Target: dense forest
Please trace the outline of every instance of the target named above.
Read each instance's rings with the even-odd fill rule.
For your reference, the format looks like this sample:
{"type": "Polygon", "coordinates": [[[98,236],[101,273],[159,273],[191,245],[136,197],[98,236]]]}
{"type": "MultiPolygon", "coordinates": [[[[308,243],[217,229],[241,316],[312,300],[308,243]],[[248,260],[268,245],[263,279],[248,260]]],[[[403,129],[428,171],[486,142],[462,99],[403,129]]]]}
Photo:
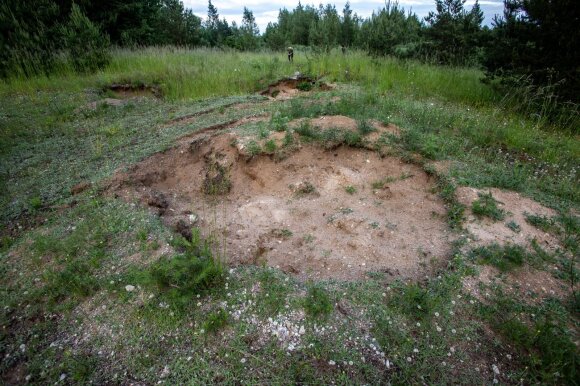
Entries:
{"type": "Polygon", "coordinates": [[[134,47],[138,46],[167,45],[194,47],[202,46],[246,50],[268,49],[281,50],[288,46],[307,46],[320,53],[341,46],[365,50],[372,55],[387,55],[445,65],[478,66],[486,71],[486,80],[505,85],[523,85],[560,102],[578,104],[580,92],[580,32],[578,28],[580,9],[574,0],[504,0],[504,15],[496,15],[490,27],[483,25],[483,13],[477,1],[469,10],[465,5],[465,0],[435,0],[435,10],[423,19],[394,3],[388,2],[366,19],[358,16],[347,2],[341,11],[331,4],[316,7],[300,4],[293,10],[281,9],[276,23],[269,23],[264,33],[260,34],[252,11],[244,6],[241,26],[221,18],[217,8],[209,0],[207,18],[201,19],[178,0],[132,0],[109,2],[86,0],[16,0],[0,4],[0,76],[4,78],[15,76],[29,76],[41,73],[49,74],[55,63],[67,56],[77,72],[91,72],[106,65],[110,59],[109,46],[134,47]]]}

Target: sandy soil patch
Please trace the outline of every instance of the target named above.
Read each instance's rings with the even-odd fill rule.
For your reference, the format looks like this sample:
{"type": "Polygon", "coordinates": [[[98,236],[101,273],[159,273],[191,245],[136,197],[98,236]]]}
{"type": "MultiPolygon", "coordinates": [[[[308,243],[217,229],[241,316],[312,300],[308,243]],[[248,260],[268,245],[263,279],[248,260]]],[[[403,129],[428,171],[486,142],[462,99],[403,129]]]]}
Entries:
{"type": "Polygon", "coordinates": [[[450,251],[449,234],[446,223],[444,203],[431,191],[435,183],[422,169],[393,157],[382,158],[374,152],[342,146],[329,152],[314,145],[304,145],[279,162],[265,155],[248,158],[235,144],[238,136],[231,132],[217,135],[201,134],[182,140],[177,148],[155,155],[134,166],[129,172],[117,174],[109,190],[129,200],[135,199],[157,211],[165,222],[185,235],[193,225],[218,238],[230,264],[266,264],[305,278],[327,278],[352,279],[362,276],[365,272],[380,270],[410,278],[424,275],[431,261],[442,261],[450,251]],[[348,193],[346,187],[353,187],[355,192],[348,193]]]}
{"type": "Polygon", "coordinates": [[[466,206],[466,219],[464,226],[475,238],[477,245],[485,245],[493,243],[503,244],[512,243],[527,247],[534,238],[544,249],[554,249],[558,247],[559,243],[556,237],[537,228],[527,223],[525,213],[541,215],[551,217],[557,214],[551,209],[547,208],[540,204],[515,192],[501,190],[496,188],[484,189],[477,189],[469,187],[461,187],[457,189],[457,199],[466,206]],[[486,193],[490,192],[498,203],[498,207],[507,212],[504,220],[495,222],[488,218],[477,218],[471,211],[472,203],[478,199],[478,193],[486,193]],[[514,232],[505,225],[511,221],[515,222],[522,229],[518,232],[514,232]]]}

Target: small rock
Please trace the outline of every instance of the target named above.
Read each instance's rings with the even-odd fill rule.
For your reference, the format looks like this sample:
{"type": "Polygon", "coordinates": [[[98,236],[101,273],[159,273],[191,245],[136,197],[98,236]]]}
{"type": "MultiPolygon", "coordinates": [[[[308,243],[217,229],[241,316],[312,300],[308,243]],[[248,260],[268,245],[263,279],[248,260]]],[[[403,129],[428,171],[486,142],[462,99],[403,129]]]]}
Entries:
{"type": "Polygon", "coordinates": [[[135,286],[131,285],[126,285],[125,288],[127,292],[133,292],[135,290],[135,286]]]}
{"type": "Polygon", "coordinates": [[[59,380],[62,381],[66,379],[67,375],[68,374],[62,373],[60,376],[59,380]]]}

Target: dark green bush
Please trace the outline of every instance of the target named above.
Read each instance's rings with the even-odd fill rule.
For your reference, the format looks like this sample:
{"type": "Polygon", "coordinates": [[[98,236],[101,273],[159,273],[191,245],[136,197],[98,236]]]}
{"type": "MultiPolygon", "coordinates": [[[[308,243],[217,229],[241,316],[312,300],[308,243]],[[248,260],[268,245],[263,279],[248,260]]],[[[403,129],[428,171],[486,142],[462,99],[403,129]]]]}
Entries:
{"type": "Polygon", "coordinates": [[[308,290],[307,296],[304,301],[304,307],[307,314],[314,317],[326,316],[333,310],[333,306],[327,291],[320,287],[316,286],[311,286],[308,290]]]}
{"type": "Polygon", "coordinates": [[[182,304],[186,304],[197,294],[206,292],[222,284],[224,279],[223,267],[219,259],[214,256],[207,241],[201,241],[198,229],[192,229],[192,242],[180,238],[182,244],[185,248],[184,253],[171,257],[163,257],[156,262],[150,267],[149,272],[150,277],[160,291],[170,299],[182,304]]]}
{"type": "Polygon", "coordinates": [[[69,55],[69,59],[77,73],[91,73],[103,68],[110,62],[111,57],[109,50],[110,42],[108,36],[102,34],[98,27],[94,25],[75,3],[71,10],[70,18],[67,24],[61,28],[64,42],[69,55]]]}

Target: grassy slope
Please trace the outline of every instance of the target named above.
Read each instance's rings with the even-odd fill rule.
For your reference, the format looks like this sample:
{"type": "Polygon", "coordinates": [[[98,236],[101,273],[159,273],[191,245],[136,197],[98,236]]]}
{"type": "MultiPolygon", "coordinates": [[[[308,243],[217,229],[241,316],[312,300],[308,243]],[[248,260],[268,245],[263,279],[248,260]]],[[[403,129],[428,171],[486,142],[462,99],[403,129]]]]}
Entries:
{"type": "MultiPolygon", "coordinates": [[[[21,214],[46,216],[46,224],[15,239],[3,239],[0,264],[4,286],[1,299],[3,378],[31,375],[31,381],[39,384],[59,379],[63,374],[74,383],[100,383],[130,379],[170,383],[297,383],[381,383],[388,379],[395,383],[489,383],[494,379],[491,363],[501,366],[501,382],[563,382],[573,379],[577,350],[570,344],[577,330],[577,306],[562,298],[527,304],[502,290],[501,282],[491,286],[485,303],[464,294],[460,280],[477,269],[473,259],[458,250],[446,269],[424,282],[406,284],[378,274],[356,283],[302,283],[270,269],[247,267],[225,272],[226,281],[188,294],[187,301],[158,289],[151,268],[160,255],[171,254],[166,246],[176,241],[154,216],[126,204],[88,192],[76,197],[77,207],[54,213],[45,207],[71,201],[69,187],[86,180],[97,182],[121,165],[129,164],[170,145],[175,138],[187,132],[249,114],[270,111],[280,120],[324,114],[339,114],[394,123],[405,129],[402,139],[394,144],[402,156],[417,151],[428,159],[453,161],[449,174],[456,182],[476,186],[494,186],[521,191],[563,211],[578,207],[579,198],[576,169],[579,156],[577,139],[537,128],[537,123],[495,107],[499,100],[490,88],[478,82],[478,71],[440,68],[385,59],[375,60],[358,54],[308,58],[297,55],[293,66],[269,55],[150,49],[143,52],[117,52],[113,63],[105,72],[84,78],[70,73],[1,85],[0,138],[2,223],[6,224],[21,214]],[[319,94],[274,105],[241,111],[224,106],[239,101],[257,102],[259,98],[246,96],[276,78],[297,70],[325,75],[327,79],[348,84],[329,95],[319,94]],[[159,83],[167,98],[163,100],[138,99],[122,107],[104,107],[91,112],[82,106],[101,97],[95,91],[112,82],[159,83]],[[290,351],[287,344],[260,332],[269,320],[289,320],[290,327],[306,327],[298,347],[290,351]],[[164,124],[172,118],[214,108],[218,109],[188,125],[164,124]],[[139,286],[135,292],[125,292],[126,283],[139,286]],[[340,102],[329,102],[332,95],[340,96],[340,102]]],[[[442,184],[442,194],[453,188],[442,184]]]]}

